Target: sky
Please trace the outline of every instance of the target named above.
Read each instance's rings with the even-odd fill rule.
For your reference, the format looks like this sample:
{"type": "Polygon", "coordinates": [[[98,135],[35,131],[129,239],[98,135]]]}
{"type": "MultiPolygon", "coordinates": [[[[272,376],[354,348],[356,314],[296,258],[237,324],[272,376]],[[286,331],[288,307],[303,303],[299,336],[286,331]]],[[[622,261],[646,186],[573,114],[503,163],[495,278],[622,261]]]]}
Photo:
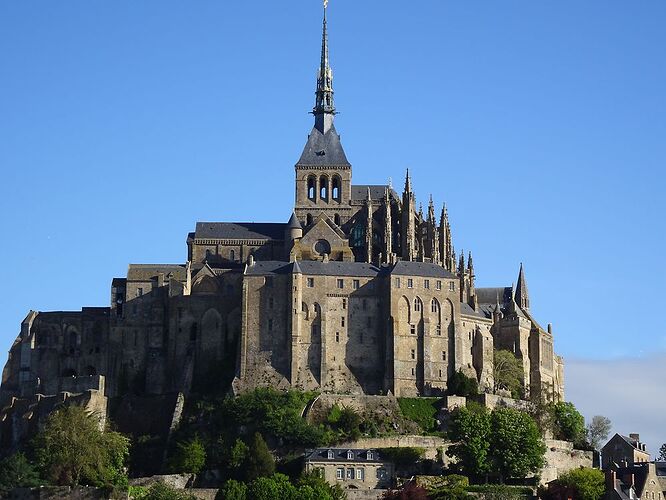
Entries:
{"type": "MultiPolygon", "coordinates": [[[[666,400],[665,386],[649,382],[665,375],[666,320],[658,301],[664,283],[666,124],[666,2],[607,0],[543,2],[508,0],[502,2],[422,0],[418,2],[330,0],[329,7],[330,52],[337,109],[336,126],[353,169],[354,184],[384,184],[390,179],[400,192],[409,166],[417,200],[448,204],[455,248],[473,252],[478,286],[510,286],[524,263],[533,313],[542,324],[553,323],[556,351],[567,360],[566,391],[588,418],[599,412],[611,417],[620,433],[643,432],[653,453],[666,437],[654,421],[639,421],[635,408],[620,401],[642,384],[653,389],[640,397],[666,400]]],[[[7,352],[28,310],[72,310],[109,304],[111,278],[125,275],[128,263],[182,263],[186,260],[186,237],[197,221],[287,221],[294,203],[294,168],[312,125],[312,109],[321,38],[321,1],[241,2],[153,0],[35,2],[0,2],[0,258],[6,265],[0,294],[0,346],[7,352]]]]}

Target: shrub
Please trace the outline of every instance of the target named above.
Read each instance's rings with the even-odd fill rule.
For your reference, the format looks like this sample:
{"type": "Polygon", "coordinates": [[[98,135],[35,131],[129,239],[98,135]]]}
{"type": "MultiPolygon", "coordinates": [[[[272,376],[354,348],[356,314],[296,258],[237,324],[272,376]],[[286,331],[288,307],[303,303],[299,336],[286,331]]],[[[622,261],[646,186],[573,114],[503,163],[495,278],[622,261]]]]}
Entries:
{"type": "Polygon", "coordinates": [[[466,376],[461,370],[457,372],[454,372],[448,382],[448,386],[447,393],[450,395],[454,395],[466,397],[474,396],[478,394],[478,384],[477,379],[466,376]]]}
{"type": "Polygon", "coordinates": [[[598,469],[588,468],[581,468],[572,470],[560,476],[556,482],[563,486],[571,487],[576,491],[576,500],[602,500],[605,489],[605,482],[604,473],[598,469]]]}
{"type": "Polygon", "coordinates": [[[194,496],[189,494],[183,490],[178,490],[162,482],[157,482],[151,486],[143,497],[140,497],[141,500],[197,500],[194,496]]]}
{"type": "Polygon", "coordinates": [[[184,442],[179,442],[176,447],[176,451],[171,462],[171,471],[177,473],[192,473],[197,474],[203,469],[206,459],[206,453],[203,445],[199,438],[195,437],[194,439],[184,442]]]}
{"type": "Polygon", "coordinates": [[[379,451],[382,457],[391,461],[395,464],[397,468],[403,468],[420,461],[426,451],[422,448],[416,447],[391,447],[389,448],[381,448],[379,451]]]}
{"type": "Polygon", "coordinates": [[[24,487],[32,487],[39,486],[41,483],[37,470],[27,459],[23,453],[17,453],[0,461],[0,496],[13,488],[24,487]]]}
{"type": "Polygon", "coordinates": [[[260,433],[255,433],[250,443],[249,447],[244,465],[245,476],[247,480],[253,480],[261,477],[265,477],[273,475],[275,471],[275,461],[260,433]]]}
{"type": "Polygon", "coordinates": [[[438,402],[441,400],[437,398],[398,398],[398,402],[401,412],[407,418],[417,423],[421,428],[424,433],[431,433],[437,431],[437,424],[436,417],[438,410],[438,402]]]}
{"type": "Polygon", "coordinates": [[[246,484],[232,479],[226,482],[220,490],[216,498],[220,498],[223,500],[247,500],[247,488],[246,484]]]}
{"type": "Polygon", "coordinates": [[[465,476],[454,474],[445,476],[432,488],[428,492],[428,496],[429,500],[462,500],[468,498],[466,489],[469,484],[469,479],[465,476]]]}

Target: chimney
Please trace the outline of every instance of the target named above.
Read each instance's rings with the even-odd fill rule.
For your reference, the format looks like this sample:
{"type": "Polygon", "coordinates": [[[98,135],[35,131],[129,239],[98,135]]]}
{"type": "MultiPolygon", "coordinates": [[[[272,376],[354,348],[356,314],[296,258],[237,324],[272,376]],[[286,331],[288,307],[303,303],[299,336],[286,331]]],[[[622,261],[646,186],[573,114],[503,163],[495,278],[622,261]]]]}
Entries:
{"type": "Polygon", "coordinates": [[[606,492],[611,492],[615,490],[616,478],[616,471],[612,469],[610,469],[606,471],[606,477],[605,475],[606,483],[606,492]]]}
{"type": "Polygon", "coordinates": [[[630,433],[629,436],[631,439],[637,441],[637,442],[640,441],[640,435],[637,433],[630,433]]]}

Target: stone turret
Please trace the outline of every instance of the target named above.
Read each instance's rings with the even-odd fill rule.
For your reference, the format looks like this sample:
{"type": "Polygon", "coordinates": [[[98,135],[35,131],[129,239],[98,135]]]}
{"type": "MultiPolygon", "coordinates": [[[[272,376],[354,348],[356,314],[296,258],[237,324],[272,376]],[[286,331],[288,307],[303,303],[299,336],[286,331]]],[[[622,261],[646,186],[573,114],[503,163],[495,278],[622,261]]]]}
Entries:
{"type": "Polygon", "coordinates": [[[416,257],[416,228],[415,199],[411,184],[411,179],[409,173],[409,169],[407,169],[405,185],[402,199],[401,242],[402,260],[414,261],[416,257]]]}

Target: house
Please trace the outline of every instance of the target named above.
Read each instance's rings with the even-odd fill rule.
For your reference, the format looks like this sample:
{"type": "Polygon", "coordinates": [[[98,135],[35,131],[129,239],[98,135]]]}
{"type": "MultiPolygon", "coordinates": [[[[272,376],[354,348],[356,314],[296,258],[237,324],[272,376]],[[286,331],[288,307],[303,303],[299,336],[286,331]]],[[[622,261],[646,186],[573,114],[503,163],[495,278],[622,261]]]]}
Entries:
{"type": "Polygon", "coordinates": [[[666,500],[666,462],[638,462],[631,464],[625,463],[619,466],[614,465],[606,471],[606,492],[604,500],[626,500],[630,499],[641,500],[666,500]]]}
{"type": "Polygon", "coordinates": [[[601,450],[601,458],[602,470],[609,470],[613,464],[620,464],[625,462],[631,464],[645,462],[649,462],[650,456],[646,449],[646,445],[640,441],[640,434],[630,434],[626,436],[616,433],[606,444],[601,450]]]}
{"type": "Polygon", "coordinates": [[[377,450],[369,449],[325,448],[319,448],[312,450],[307,450],[305,456],[306,471],[320,470],[328,483],[333,484],[338,484],[347,489],[385,489],[394,485],[395,468],[392,462],[383,458],[377,450]]]}

